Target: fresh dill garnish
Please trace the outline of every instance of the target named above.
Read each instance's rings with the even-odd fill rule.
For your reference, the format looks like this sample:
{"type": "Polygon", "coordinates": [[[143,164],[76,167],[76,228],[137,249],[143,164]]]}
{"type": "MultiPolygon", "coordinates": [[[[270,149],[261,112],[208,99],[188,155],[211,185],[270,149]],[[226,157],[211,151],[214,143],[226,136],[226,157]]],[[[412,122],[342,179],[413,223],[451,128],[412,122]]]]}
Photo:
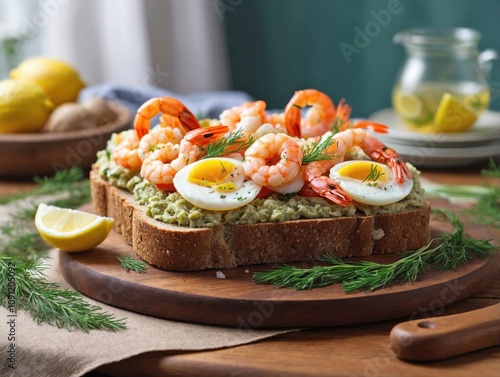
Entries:
{"type": "Polygon", "coordinates": [[[222,167],[221,174],[222,174],[226,173],[226,169],[225,166],[222,161],[219,161],[222,167]]]}
{"type": "Polygon", "coordinates": [[[59,328],[65,328],[69,331],[77,329],[87,332],[91,330],[109,330],[114,331],[126,328],[123,319],[114,319],[110,314],[103,312],[99,306],[91,305],[84,300],[82,295],[77,292],[61,288],[59,284],[47,282],[44,272],[47,266],[39,260],[27,260],[20,256],[10,256],[0,253],[0,304],[12,312],[23,310],[30,314],[38,324],[45,322],[59,328]],[[14,284],[14,289],[8,289],[13,286],[14,284]]]}
{"type": "Polygon", "coordinates": [[[144,261],[135,259],[129,255],[124,255],[122,256],[118,256],[117,258],[120,262],[122,267],[128,272],[131,270],[136,272],[139,273],[146,273],[148,268],[147,264],[144,261]]]}
{"type": "Polygon", "coordinates": [[[385,174],[384,172],[380,172],[375,164],[371,164],[370,167],[370,171],[367,176],[362,182],[369,181],[376,182],[381,176],[385,174]]]}
{"type": "Polygon", "coordinates": [[[488,168],[486,168],[481,170],[481,174],[486,177],[500,178],[500,165],[496,163],[494,159],[490,157],[488,168]]]}
{"type": "Polygon", "coordinates": [[[500,228],[500,187],[486,186],[484,187],[488,190],[486,192],[478,196],[476,205],[470,208],[462,210],[462,213],[468,216],[472,216],[479,223],[492,226],[496,228],[500,228]]]}
{"type": "Polygon", "coordinates": [[[349,121],[346,121],[341,118],[337,116],[336,116],[334,120],[333,126],[330,129],[330,130],[333,134],[337,134],[338,133],[342,130],[349,129],[351,126],[352,121],[348,120],[349,121]]]}
{"type": "Polygon", "coordinates": [[[344,291],[348,293],[362,290],[373,291],[397,283],[401,284],[414,282],[420,278],[424,272],[430,269],[447,270],[454,270],[460,265],[476,257],[485,258],[498,248],[491,244],[489,240],[465,238],[463,224],[455,214],[443,209],[433,210],[433,211],[452,224],[454,229],[449,233],[444,233],[419,249],[402,253],[401,258],[392,263],[386,264],[367,261],[355,262],[346,262],[335,256],[327,255],[323,261],[330,263],[325,266],[319,265],[312,268],[305,269],[287,265],[279,265],[272,271],[254,273],[253,278],[257,284],[271,284],[279,288],[286,287],[301,290],[309,289],[341,283],[344,291]]]}
{"type": "Polygon", "coordinates": [[[10,195],[4,195],[0,196],[0,204],[7,204],[13,201],[37,195],[49,195],[57,193],[66,192],[72,193],[86,185],[88,186],[88,180],[82,179],[84,178],[83,171],[76,167],[69,168],[71,169],[58,171],[53,177],[35,177],[34,181],[37,185],[34,189],[21,193],[10,195]]]}
{"type": "Polygon", "coordinates": [[[30,260],[35,259],[43,255],[48,250],[48,246],[41,238],[38,232],[34,228],[29,226],[18,220],[14,220],[0,227],[0,256],[11,256],[18,255],[30,260]]]}
{"type": "MultiPolygon", "coordinates": [[[[485,190],[479,195],[476,196],[477,202],[475,206],[471,208],[463,210],[463,213],[474,218],[479,223],[492,226],[496,228],[500,228],[500,186],[489,184],[484,184],[482,188],[485,190]]],[[[500,165],[492,158],[490,158],[488,167],[481,170],[481,175],[485,177],[494,178],[500,178],[500,165]]]]}
{"type": "Polygon", "coordinates": [[[314,161],[319,161],[332,159],[335,155],[327,151],[334,142],[334,135],[330,134],[328,137],[313,144],[309,147],[302,147],[303,156],[302,163],[304,165],[314,161]]]}
{"type": "MultiPolygon", "coordinates": [[[[443,197],[449,199],[466,199],[468,202],[468,208],[461,210],[461,214],[474,218],[479,223],[492,226],[496,228],[500,228],[500,186],[494,184],[493,181],[485,183],[482,185],[459,185],[439,184],[424,181],[423,186],[427,196],[434,196],[443,197]]],[[[489,167],[481,170],[481,175],[490,178],[500,178],[500,167],[493,159],[489,159],[489,167]]]]}
{"type": "Polygon", "coordinates": [[[244,136],[242,129],[230,133],[225,137],[217,140],[209,144],[204,148],[206,152],[202,159],[206,158],[222,156],[231,153],[235,153],[246,149],[253,143],[254,139],[251,137],[247,140],[244,136]]]}
{"type": "Polygon", "coordinates": [[[102,312],[100,307],[88,304],[79,292],[61,289],[58,284],[48,282],[43,271],[47,267],[40,260],[46,256],[49,247],[41,238],[34,225],[34,218],[38,204],[34,200],[35,196],[44,195],[52,195],[45,199],[45,203],[68,208],[79,206],[90,201],[90,186],[81,169],[75,167],[67,170],[57,172],[54,176],[34,179],[37,185],[34,189],[18,194],[0,196],[0,204],[10,204],[9,222],[0,225],[0,304],[10,310],[24,310],[30,314],[37,323],[45,322],[67,330],[78,329],[87,332],[93,329],[118,330],[125,328],[124,321],[102,312]],[[15,281],[16,288],[13,294],[8,289],[9,281],[15,281]],[[15,302],[15,309],[10,303],[15,302]]]}

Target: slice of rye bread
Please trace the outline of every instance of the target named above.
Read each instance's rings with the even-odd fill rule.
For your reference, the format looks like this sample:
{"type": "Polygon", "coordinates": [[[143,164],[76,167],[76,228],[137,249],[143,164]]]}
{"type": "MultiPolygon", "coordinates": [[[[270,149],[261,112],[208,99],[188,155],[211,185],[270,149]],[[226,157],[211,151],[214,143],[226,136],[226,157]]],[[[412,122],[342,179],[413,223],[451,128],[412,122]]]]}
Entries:
{"type": "Polygon", "coordinates": [[[368,256],[372,254],[394,253],[418,248],[426,244],[429,240],[430,205],[394,214],[384,214],[372,216],[358,216],[323,219],[310,219],[273,223],[262,223],[250,225],[228,225],[209,228],[192,228],[170,225],[156,220],[146,215],[142,207],[136,203],[130,192],[113,186],[99,177],[95,170],[90,172],[92,202],[95,212],[101,215],[115,218],[114,229],[122,235],[126,243],[130,245],[138,256],[150,264],[166,270],[179,271],[193,271],[214,268],[229,268],[238,266],[267,263],[284,263],[322,258],[327,253],[343,258],[368,256]],[[374,235],[383,232],[381,239],[374,239],[374,235]]]}

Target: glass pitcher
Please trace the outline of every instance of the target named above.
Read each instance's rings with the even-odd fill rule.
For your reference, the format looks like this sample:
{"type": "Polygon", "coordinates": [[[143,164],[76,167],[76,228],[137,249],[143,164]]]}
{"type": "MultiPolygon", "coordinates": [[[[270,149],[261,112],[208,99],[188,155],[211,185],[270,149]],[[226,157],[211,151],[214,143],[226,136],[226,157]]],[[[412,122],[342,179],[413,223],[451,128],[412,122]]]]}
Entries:
{"type": "Polygon", "coordinates": [[[403,31],[395,35],[394,42],[405,47],[407,57],[398,75],[393,88],[392,98],[393,108],[405,125],[414,130],[426,132],[440,131],[463,131],[470,127],[481,113],[488,107],[490,100],[490,91],[486,78],[491,66],[490,60],[497,58],[495,50],[486,50],[479,54],[477,46],[481,36],[479,32],[465,28],[454,29],[415,29],[403,31]]]}

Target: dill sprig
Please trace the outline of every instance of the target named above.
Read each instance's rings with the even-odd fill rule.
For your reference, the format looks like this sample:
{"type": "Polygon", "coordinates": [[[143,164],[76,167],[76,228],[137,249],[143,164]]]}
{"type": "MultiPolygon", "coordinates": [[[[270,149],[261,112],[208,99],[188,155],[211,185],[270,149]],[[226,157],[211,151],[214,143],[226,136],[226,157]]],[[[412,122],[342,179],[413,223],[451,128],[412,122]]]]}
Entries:
{"type": "Polygon", "coordinates": [[[288,265],[281,265],[270,271],[254,273],[253,278],[257,284],[271,284],[277,287],[286,287],[300,290],[309,289],[341,283],[345,292],[352,292],[362,290],[372,291],[383,288],[396,283],[412,283],[421,278],[422,274],[429,269],[448,270],[454,270],[460,265],[476,257],[482,258],[488,256],[497,248],[487,240],[467,238],[465,237],[463,224],[455,214],[443,209],[433,210],[453,225],[453,231],[442,235],[432,240],[426,245],[417,250],[402,253],[401,258],[392,263],[385,264],[368,261],[354,262],[346,262],[336,257],[327,254],[323,260],[329,264],[325,266],[320,265],[307,269],[303,269],[288,265]]]}
{"type": "Polygon", "coordinates": [[[475,206],[462,211],[464,215],[471,216],[479,223],[492,226],[496,228],[500,228],[500,187],[484,186],[488,189],[484,193],[477,197],[477,202],[475,206]]]}
{"type": "Polygon", "coordinates": [[[489,161],[489,164],[487,168],[481,170],[481,174],[486,177],[500,178],[500,165],[496,163],[494,159],[490,157],[489,161]]]}
{"type": "Polygon", "coordinates": [[[352,124],[352,120],[347,120],[347,121],[337,116],[336,116],[334,120],[334,122],[330,130],[333,134],[337,134],[343,130],[351,128],[352,124]]]}
{"type": "MultiPolygon", "coordinates": [[[[500,186],[495,186],[488,184],[484,184],[482,188],[482,192],[476,196],[477,202],[475,206],[462,211],[465,215],[474,217],[475,221],[485,225],[489,225],[500,229],[500,186]]],[[[480,171],[481,175],[485,177],[494,178],[500,178],[500,165],[496,163],[494,159],[490,157],[488,167],[480,171]]]]}
{"type": "Polygon", "coordinates": [[[218,157],[224,155],[231,153],[235,153],[246,149],[253,143],[254,139],[252,136],[248,139],[244,138],[243,130],[240,129],[236,131],[229,133],[227,136],[217,140],[209,144],[205,148],[205,154],[202,158],[218,157]]]}
{"type": "Polygon", "coordinates": [[[336,155],[327,151],[334,142],[334,136],[335,135],[331,134],[322,140],[321,139],[313,144],[309,147],[302,147],[303,156],[302,163],[304,165],[314,161],[320,161],[332,159],[336,155]]]}
{"type": "MultiPolygon", "coordinates": [[[[488,182],[481,185],[457,185],[439,184],[422,181],[426,195],[443,197],[451,200],[456,198],[468,200],[469,208],[463,209],[460,213],[465,216],[472,217],[479,223],[492,226],[496,228],[500,228],[500,186],[488,182]]],[[[481,170],[481,175],[485,177],[494,178],[500,178],[500,166],[493,159],[489,159],[489,167],[481,170]]]]}
{"type": "Polygon", "coordinates": [[[376,182],[381,176],[385,174],[384,172],[379,171],[376,165],[375,164],[371,164],[370,169],[370,171],[367,176],[362,182],[364,182],[368,180],[371,181],[376,182]]]}
{"type": "Polygon", "coordinates": [[[148,267],[144,261],[138,260],[128,255],[124,255],[122,256],[118,256],[117,258],[120,262],[122,267],[128,272],[131,270],[136,272],[139,273],[146,273],[148,268],[148,267]]]}
{"type": "Polygon", "coordinates": [[[91,330],[108,330],[115,331],[125,328],[124,319],[114,319],[113,316],[102,311],[100,307],[87,303],[78,292],[62,289],[59,284],[47,282],[44,272],[47,266],[39,260],[30,261],[18,256],[12,256],[0,255],[0,291],[1,305],[7,308],[11,312],[15,313],[19,310],[23,310],[30,314],[38,324],[45,322],[59,328],[65,328],[69,331],[77,329],[87,332],[91,330]]]}
{"type": "Polygon", "coordinates": [[[35,259],[43,255],[48,250],[48,246],[41,238],[38,232],[32,227],[30,227],[18,221],[13,221],[0,227],[0,255],[8,255],[6,256],[20,255],[30,260],[35,259]]]}
{"type": "Polygon", "coordinates": [[[73,194],[85,191],[88,192],[88,200],[90,197],[90,191],[85,189],[88,184],[88,180],[84,179],[84,173],[79,167],[73,167],[69,169],[58,171],[53,177],[35,177],[34,182],[38,185],[31,190],[15,194],[0,196],[0,204],[7,204],[14,201],[35,196],[46,195],[50,195],[63,192],[67,192],[73,194]]]}
{"type": "Polygon", "coordinates": [[[81,294],[75,291],[61,289],[59,284],[48,282],[43,271],[48,267],[40,260],[45,256],[49,247],[41,238],[34,225],[34,219],[37,207],[34,197],[41,195],[52,195],[53,199],[46,198],[45,203],[69,208],[76,207],[88,202],[90,198],[90,186],[81,169],[75,167],[68,170],[60,171],[51,177],[35,178],[36,187],[28,192],[0,197],[0,204],[10,203],[15,210],[9,214],[9,222],[0,226],[0,304],[11,311],[23,310],[30,314],[37,323],[45,322],[52,325],[70,330],[77,329],[87,332],[92,329],[117,330],[125,328],[124,320],[117,320],[113,316],[102,311],[100,307],[87,303],[81,294]],[[14,292],[8,290],[12,286],[12,281],[15,285],[14,292]]]}

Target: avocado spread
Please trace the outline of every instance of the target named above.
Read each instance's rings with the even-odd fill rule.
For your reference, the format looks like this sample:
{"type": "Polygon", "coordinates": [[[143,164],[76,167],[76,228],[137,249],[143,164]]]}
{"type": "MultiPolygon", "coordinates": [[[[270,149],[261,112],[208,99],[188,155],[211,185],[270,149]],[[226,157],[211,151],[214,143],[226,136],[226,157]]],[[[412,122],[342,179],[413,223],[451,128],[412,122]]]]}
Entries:
{"type": "Polygon", "coordinates": [[[385,206],[376,206],[353,203],[347,206],[332,204],[320,197],[301,197],[297,195],[285,195],[273,194],[264,199],[255,199],[249,204],[239,208],[227,211],[214,211],[202,209],[191,204],[177,193],[169,193],[157,190],[153,184],[140,177],[138,170],[130,170],[119,166],[110,159],[111,152],[107,149],[97,153],[97,163],[101,177],[106,180],[112,185],[132,192],[136,201],[145,207],[146,214],[157,220],[170,224],[195,228],[225,225],[236,225],[288,221],[302,219],[333,218],[347,216],[352,216],[356,213],[369,215],[400,212],[425,205],[424,192],[420,184],[418,170],[408,163],[408,166],[413,176],[413,187],[409,195],[403,200],[385,206]]]}

